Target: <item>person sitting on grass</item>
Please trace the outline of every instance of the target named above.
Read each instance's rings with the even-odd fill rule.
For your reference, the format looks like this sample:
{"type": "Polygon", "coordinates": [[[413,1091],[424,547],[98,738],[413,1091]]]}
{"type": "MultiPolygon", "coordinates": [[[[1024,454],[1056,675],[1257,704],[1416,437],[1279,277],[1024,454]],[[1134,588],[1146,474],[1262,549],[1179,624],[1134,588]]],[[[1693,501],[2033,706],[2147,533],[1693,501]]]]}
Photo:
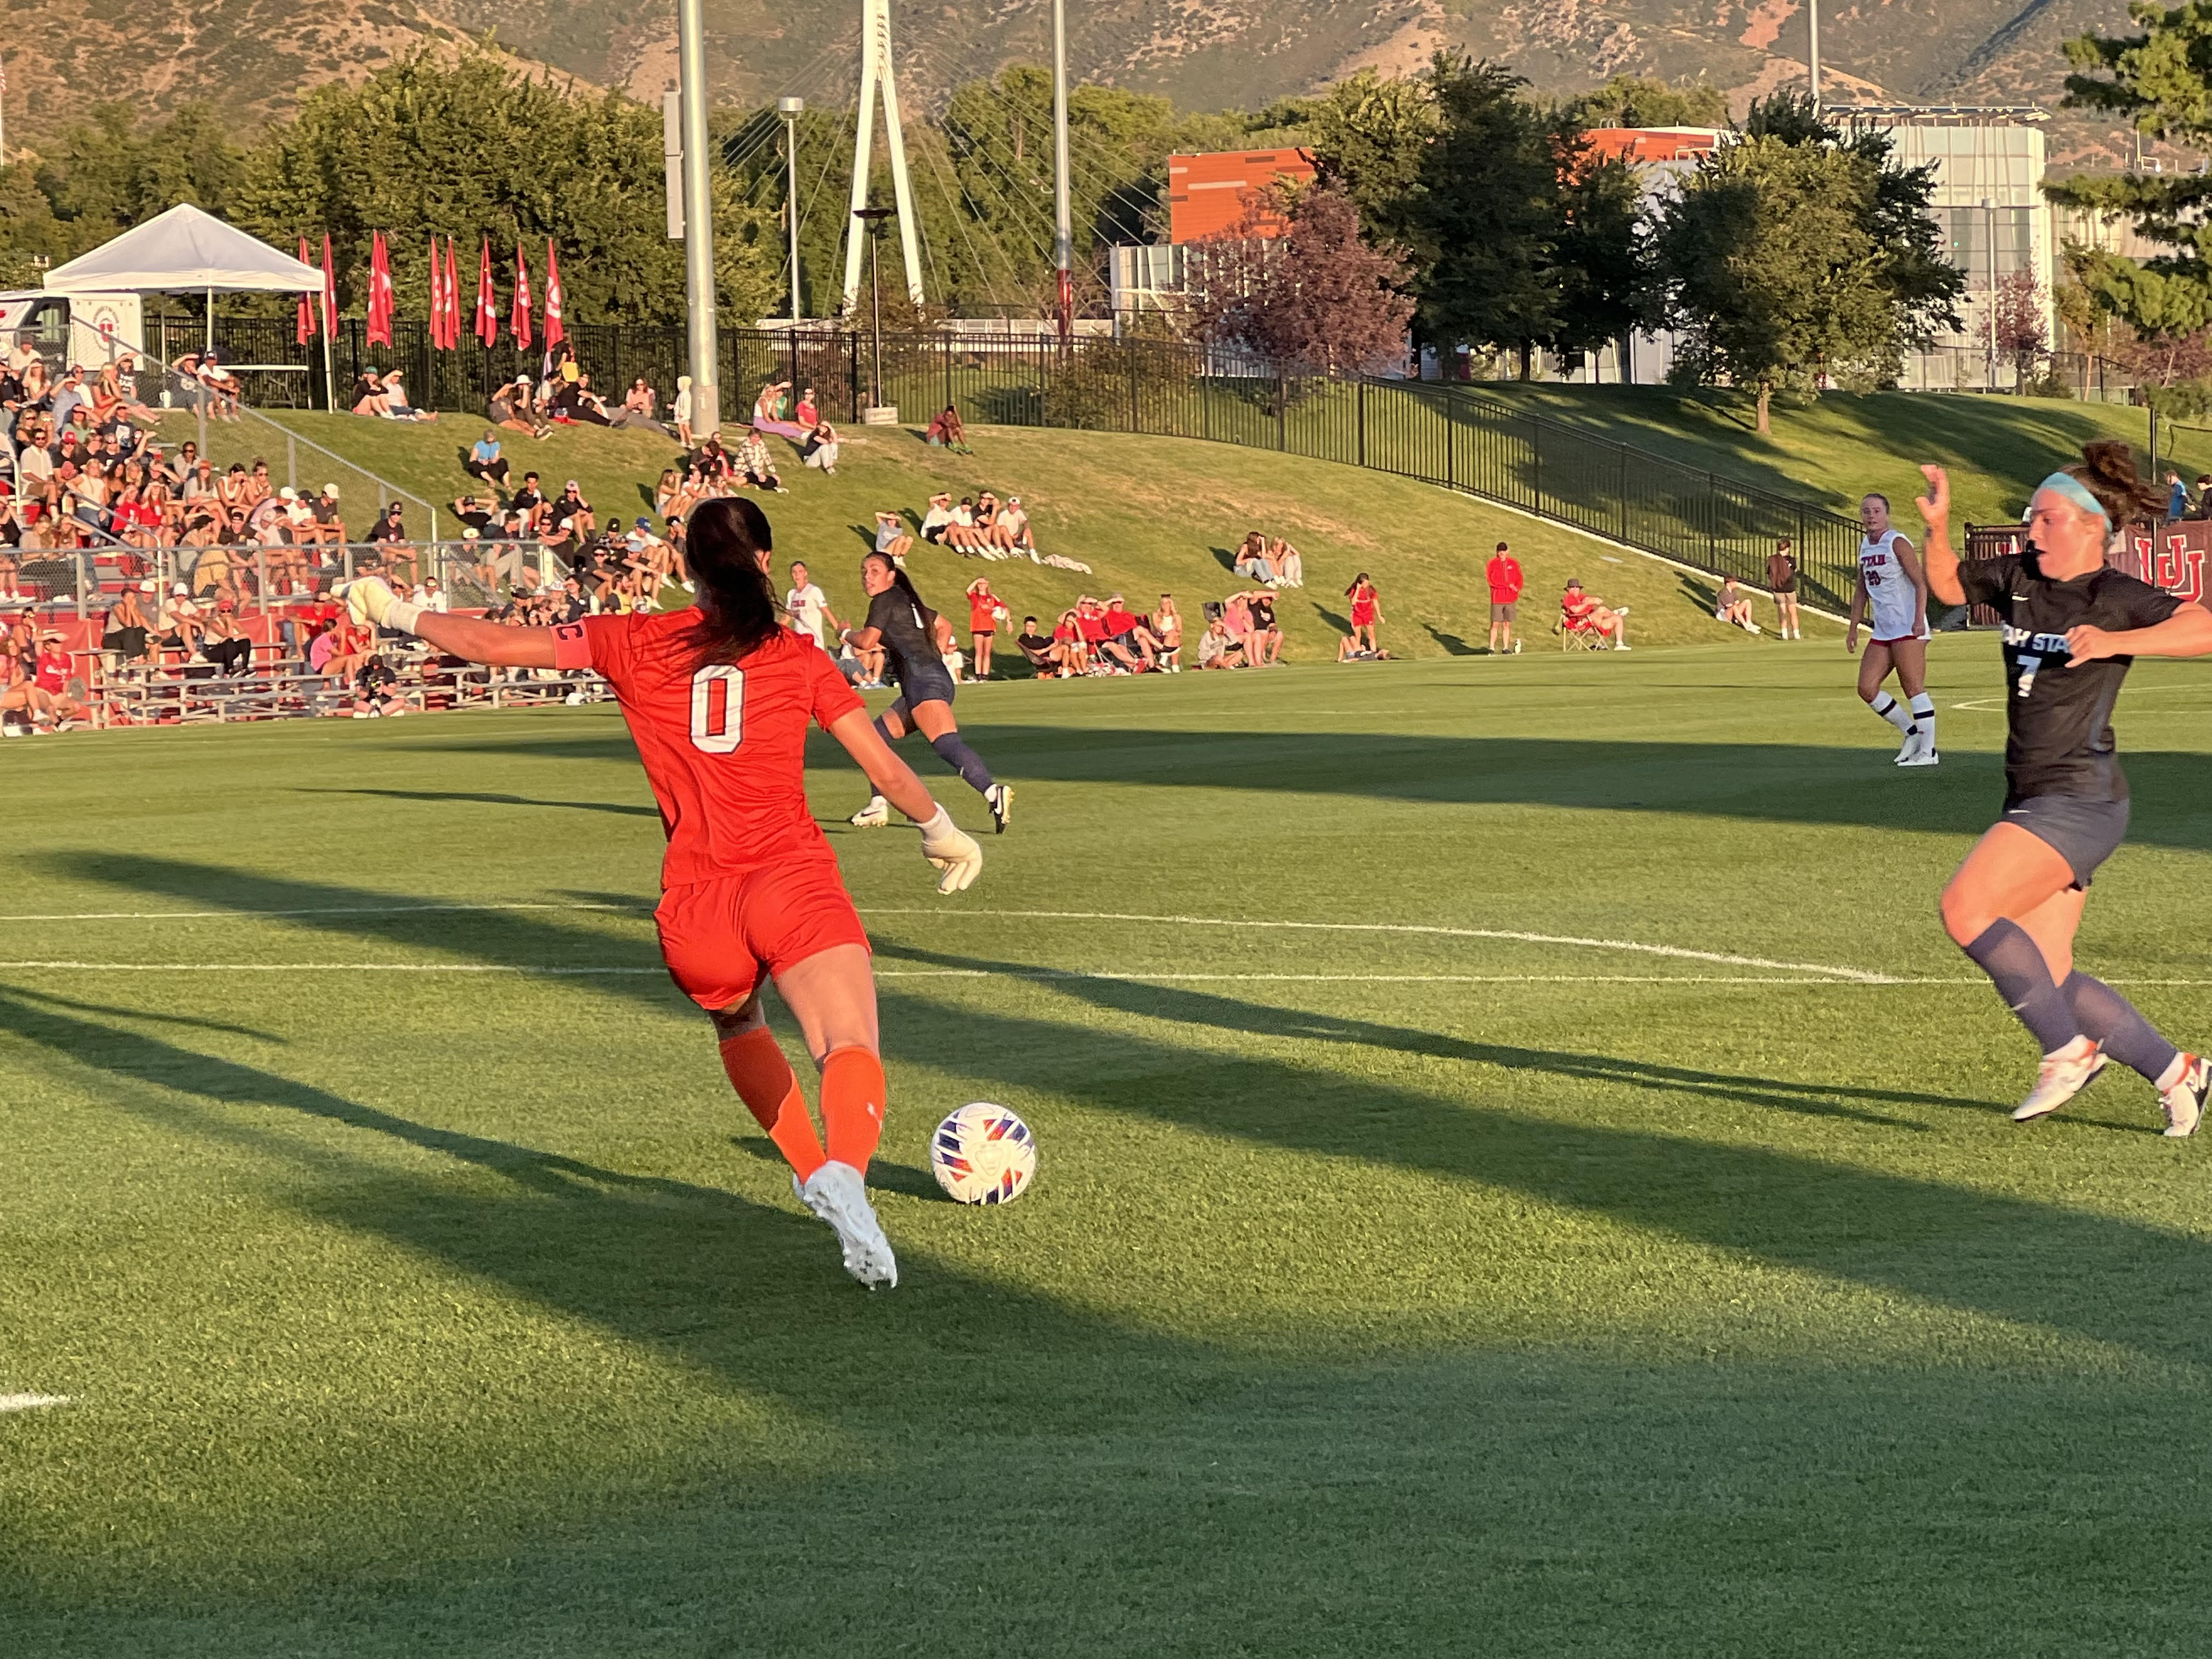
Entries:
{"type": "Polygon", "coordinates": [[[1730,575],[1724,580],[1716,596],[1714,614],[1716,619],[1754,634],[1762,631],[1753,619],[1751,599],[1741,587],[1734,576],[1730,575]]]}
{"type": "Polygon", "coordinates": [[[1021,631],[1016,635],[1015,643],[1039,678],[1054,678],[1059,673],[1063,653],[1052,636],[1040,631],[1036,616],[1024,617],[1021,631]]]}
{"type": "Polygon", "coordinates": [[[875,513],[874,550],[890,559],[896,567],[903,568],[904,556],[913,548],[915,538],[907,531],[902,516],[899,513],[879,510],[875,513]]]}
{"type": "Polygon", "coordinates": [[[802,465],[821,471],[826,476],[835,476],[841,449],[841,442],[834,428],[828,422],[817,422],[808,430],[801,446],[802,465]]]}
{"type": "Polygon", "coordinates": [[[464,463],[464,471],[478,479],[502,489],[507,487],[511,467],[501,453],[501,447],[496,428],[486,428],[483,437],[472,446],[469,457],[464,463]]]}
{"type": "Polygon", "coordinates": [[[787,494],[781,484],[765,441],[757,431],[748,429],[741,438],[732,459],[732,471],[738,486],[787,494]]]}
{"type": "Polygon", "coordinates": [[[1158,652],[1161,667],[1170,672],[1180,672],[1179,653],[1182,641],[1182,622],[1171,594],[1161,592],[1155,611],[1148,620],[1151,629],[1159,642],[1158,652]]]}
{"type": "Polygon", "coordinates": [[[1061,612],[1056,622],[1052,638],[1058,649],[1061,677],[1068,678],[1089,673],[1091,665],[1087,644],[1083,635],[1078,609],[1071,608],[1061,612]]]}
{"type": "Polygon", "coordinates": [[[950,492],[939,492],[929,498],[927,510],[923,518],[920,532],[921,540],[928,544],[942,545],[946,544],[949,531],[955,519],[950,492]]]}
{"type": "Polygon", "coordinates": [[[980,556],[988,546],[984,532],[977,527],[975,498],[964,496],[953,512],[945,531],[945,544],[965,556],[980,556]]]}
{"type": "Polygon", "coordinates": [[[1279,587],[1302,587],[1304,584],[1302,554],[1285,538],[1278,537],[1270,540],[1265,557],[1272,579],[1269,585],[1279,587]]]}
{"type": "Polygon", "coordinates": [[[1011,495],[994,515],[990,537],[994,545],[1008,554],[1024,551],[1036,562],[1037,554],[1033,528],[1020,498],[1011,495]]]}
{"type": "Polygon", "coordinates": [[[1109,647],[1129,665],[1132,672],[1154,670],[1158,641],[1134,614],[1127,610],[1123,594],[1110,594],[1103,612],[1109,647]]]}
{"type": "Polygon", "coordinates": [[[1237,669],[1245,665],[1243,643],[1229,632],[1224,616],[1216,615],[1210,617],[1206,633],[1201,637],[1199,647],[1198,666],[1201,671],[1237,669]]]}
{"type": "Polygon", "coordinates": [[[966,441],[963,424],[954,404],[949,403],[933,421],[926,431],[926,443],[931,447],[943,447],[959,454],[972,454],[973,451],[966,441]]]}
{"type": "Polygon", "coordinates": [[[1267,541],[1263,532],[1255,529],[1249,532],[1234,556],[1232,562],[1232,573],[1255,581],[1266,583],[1273,581],[1273,568],[1267,559],[1267,541]]]}
{"type": "Polygon", "coordinates": [[[1587,629],[1612,641],[1613,649],[1625,650],[1630,649],[1625,639],[1625,620],[1629,607],[1608,608],[1599,597],[1586,593],[1579,579],[1570,579],[1561,601],[1562,625],[1571,629],[1587,629]]]}

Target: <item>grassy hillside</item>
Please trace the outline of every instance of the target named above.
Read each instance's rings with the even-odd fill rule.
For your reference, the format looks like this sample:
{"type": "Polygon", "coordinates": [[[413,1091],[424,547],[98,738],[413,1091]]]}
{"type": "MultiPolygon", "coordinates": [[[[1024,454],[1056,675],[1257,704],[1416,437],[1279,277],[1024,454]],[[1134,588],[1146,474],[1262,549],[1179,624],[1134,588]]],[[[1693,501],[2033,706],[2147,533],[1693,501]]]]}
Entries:
{"type": "MultiPolygon", "coordinates": [[[[1253,526],[1286,535],[1305,554],[1308,585],[1281,605],[1289,657],[1333,658],[1345,608],[1342,591],[1362,569],[1382,586],[1386,646],[1402,655],[1436,656],[1481,648],[1486,637],[1487,598],[1480,570],[1498,540],[1510,540],[1528,574],[1530,649],[1550,648],[1555,596],[1572,575],[1612,602],[1630,604],[1632,644],[1740,643],[1751,649],[1779,646],[1714,623],[1708,607],[1710,581],[1439,489],[1358,469],[1205,442],[1073,432],[985,428],[971,459],[927,449],[911,429],[854,432],[835,479],[805,471],[788,446],[773,441],[790,494],[768,502],[780,560],[806,558],[842,617],[861,609],[856,563],[871,545],[877,508],[918,514],[938,488],[967,495],[983,486],[1020,496],[1036,520],[1042,549],[1091,564],[1091,577],[1012,561],[987,563],[930,547],[908,562],[923,596],[950,612],[966,583],[987,574],[1016,614],[1052,615],[1082,592],[1125,592],[1139,611],[1165,591],[1194,619],[1200,602],[1245,586],[1228,571],[1229,551],[1253,526]]],[[[459,462],[482,425],[451,416],[433,426],[404,427],[344,416],[291,416],[299,431],[440,506],[473,485],[459,462]]],[[[675,452],[672,443],[644,434],[564,430],[541,442],[519,439],[506,452],[517,467],[539,470],[552,489],[575,477],[604,522],[649,512],[651,483],[675,452]]],[[[345,497],[368,489],[301,448],[299,483],[341,482],[345,497]]],[[[210,434],[219,462],[268,437],[265,430],[228,427],[210,434]]],[[[286,464],[280,452],[268,456],[281,483],[286,464]]],[[[349,517],[357,535],[367,523],[366,510],[349,517]]]]}
{"type": "MultiPolygon", "coordinates": [[[[1858,495],[1871,489],[1887,493],[1911,522],[1903,497],[1921,486],[1917,464],[1930,460],[1950,469],[1959,508],[1974,523],[2015,520],[2034,483],[2054,467],[2078,459],[2081,444],[2099,438],[2123,438],[2137,447],[2139,464],[2147,464],[2148,412],[2123,406],[2017,398],[1899,392],[1777,399],[1769,437],[1756,434],[1750,397],[1717,390],[1487,383],[1477,389],[1569,424],[1659,453],[1741,481],[1825,502],[1843,512],[1855,513],[1858,495]]],[[[2187,479],[2212,470],[2212,432],[2160,425],[2160,465],[2175,461],[2187,479]]]]}

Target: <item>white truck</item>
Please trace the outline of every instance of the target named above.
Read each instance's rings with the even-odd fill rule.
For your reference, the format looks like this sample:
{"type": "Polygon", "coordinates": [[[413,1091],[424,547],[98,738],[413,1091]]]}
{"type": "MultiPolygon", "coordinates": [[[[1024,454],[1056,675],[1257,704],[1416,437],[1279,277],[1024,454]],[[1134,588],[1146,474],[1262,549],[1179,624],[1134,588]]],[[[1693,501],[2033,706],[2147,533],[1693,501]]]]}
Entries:
{"type": "Polygon", "coordinates": [[[47,293],[40,289],[0,293],[0,350],[9,348],[26,337],[55,370],[76,364],[94,373],[126,350],[144,356],[143,295],[135,292],[47,293]]]}

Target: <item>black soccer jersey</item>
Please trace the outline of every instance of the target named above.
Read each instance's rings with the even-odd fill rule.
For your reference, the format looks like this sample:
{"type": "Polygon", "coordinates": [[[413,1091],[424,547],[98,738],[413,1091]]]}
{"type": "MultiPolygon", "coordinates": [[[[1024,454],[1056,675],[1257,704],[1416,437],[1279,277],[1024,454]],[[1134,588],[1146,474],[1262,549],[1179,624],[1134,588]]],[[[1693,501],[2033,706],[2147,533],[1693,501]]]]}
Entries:
{"type": "Polygon", "coordinates": [[[932,638],[928,618],[898,587],[893,586],[872,597],[865,625],[878,631],[881,646],[887,653],[893,677],[904,687],[910,666],[942,667],[942,657],[932,638]]]}
{"type": "Polygon", "coordinates": [[[2060,795],[2095,801],[2126,799],[2129,787],[2117,760],[2110,716],[2132,657],[2115,657],[2068,668],[2067,632],[2081,624],[2116,632],[2149,627],[2174,616],[2182,601],[2160,590],[2109,567],[2067,582],[2043,576],[2033,551],[1959,563],[1959,576],[1968,602],[1990,605],[2003,618],[2008,720],[2006,807],[2040,795],[2060,795]]]}

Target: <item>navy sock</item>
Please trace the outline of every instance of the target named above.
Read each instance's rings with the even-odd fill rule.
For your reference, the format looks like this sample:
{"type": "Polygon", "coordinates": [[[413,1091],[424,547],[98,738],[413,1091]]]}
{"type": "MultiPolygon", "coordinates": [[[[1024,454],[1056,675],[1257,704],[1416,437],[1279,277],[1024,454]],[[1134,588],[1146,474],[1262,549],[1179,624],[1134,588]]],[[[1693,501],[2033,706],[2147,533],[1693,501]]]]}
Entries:
{"type": "Polygon", "coordinates": [[[2045,958],[2033,939],[2013,921],[2001,917],[1964,948],[1966,954],[1991,978],[2004,1001],[2039,1042],[2044,1054],[2054,1053],[2082,1034],[2082,1027],[2067,998],[2052,983],[2045,958]]]}
{"type": "Polygon", "coordinates": [[[887,728],[884,716],[880,714],[872,721],[874,729],[887,744],[895,746],[898,740],[887,728]]]}
{"type": "Polygon", "coordinates": [[[2100,1043],[2109,1055],[2157,1084],[2177,1059],[2178,1050],[2155,1030],[2127,999],[2101,981],[2076,971],[2060,988],[2083,1031],[2100,1043]]]}
{"type": "Polygon", "coordinates": [[[968,745],[957,732],[951,732],[931,740],[931,745],[941,758],[979,793],[988,791],[994,786],[993,776],[981,757],[968,745]]]}

